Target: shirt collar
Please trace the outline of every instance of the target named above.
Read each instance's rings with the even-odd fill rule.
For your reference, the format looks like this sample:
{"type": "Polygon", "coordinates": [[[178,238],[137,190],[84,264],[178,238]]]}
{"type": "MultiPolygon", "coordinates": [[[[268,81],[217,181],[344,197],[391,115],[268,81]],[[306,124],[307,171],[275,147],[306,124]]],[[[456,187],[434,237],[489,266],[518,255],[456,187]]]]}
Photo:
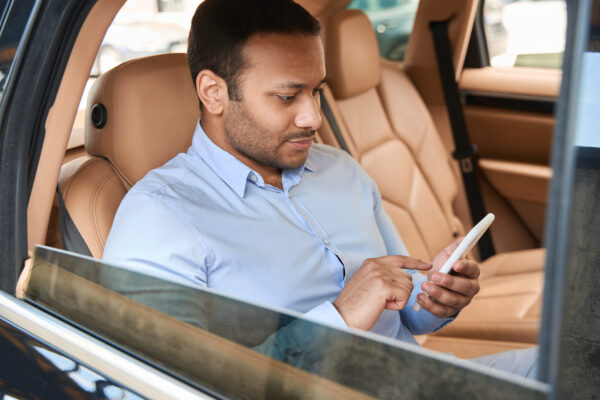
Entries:
{"type": "MultiPolygon", "coordinates": [[[[245,191],[251,175],[255,175],[258,179],[254,184],[265,184],[259,174],[247,166],[230,153],[217,146],[206,134],[198,121],[194,134],[191,147],[189,152],[203,160],[208,166],[216,174],[242,199],[245,195],[245,191]]],[[[303,166],[293,169],[285,170],[283,174],[296,183],[300,181],[301,174],[305,170],[312,172],[315,171],[310,162],[310,150],[309,156],[306,162],[303,166]]]]}

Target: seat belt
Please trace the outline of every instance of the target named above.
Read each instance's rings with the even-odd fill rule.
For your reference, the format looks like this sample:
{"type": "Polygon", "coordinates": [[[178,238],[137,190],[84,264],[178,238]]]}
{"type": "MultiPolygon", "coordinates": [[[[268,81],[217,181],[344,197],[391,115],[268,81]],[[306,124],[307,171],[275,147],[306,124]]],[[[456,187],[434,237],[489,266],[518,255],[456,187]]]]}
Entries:
{"type": "Polygon", "coordinates": [[[335,136],[337,141],[341,148],[343,150],[350,154],[349,148],[342,135],[336,120],[334,116],[327,100],[322,90],[320,92],[321,108],[335,136]]]}
{"type": "MultiPolygon", "coordinates": [[[[470,142],[467,131],[454,69],[448,34],[448,20],[444,21],[434,21],[430,22],[439,72],[455,145],[455,151],[451,154],[459,163],[469,205],[473,226],[477,224],[486,214],[477,175],[477,165],[476,161],[477,147],[470,142]]],[[[478,242],[481,259],[484,260],[494,255],[495,251],[489,231],[487,231],[478,242]]]]}
{"type": "Polygon", "coordinates": [[[59,208],[59,220],[63,249],[83,255],[92,257],[92,254],[69,214],[65,206],[63,197],[59,186],[57,184],[57,189],[59,208]]]}

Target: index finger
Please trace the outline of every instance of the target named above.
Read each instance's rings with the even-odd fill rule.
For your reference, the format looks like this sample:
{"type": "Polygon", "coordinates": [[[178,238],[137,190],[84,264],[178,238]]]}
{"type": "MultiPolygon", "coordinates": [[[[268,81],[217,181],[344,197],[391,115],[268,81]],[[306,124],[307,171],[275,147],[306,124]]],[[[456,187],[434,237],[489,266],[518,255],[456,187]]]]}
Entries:
{"type": "Polygon", "coordinates": [[[432,268],[432,264],[418,259],[407,256],[395,255],[389,255],[377,258],[382,262],[387,265],[395,267],[413,270],[428,270],[432,268]]]}

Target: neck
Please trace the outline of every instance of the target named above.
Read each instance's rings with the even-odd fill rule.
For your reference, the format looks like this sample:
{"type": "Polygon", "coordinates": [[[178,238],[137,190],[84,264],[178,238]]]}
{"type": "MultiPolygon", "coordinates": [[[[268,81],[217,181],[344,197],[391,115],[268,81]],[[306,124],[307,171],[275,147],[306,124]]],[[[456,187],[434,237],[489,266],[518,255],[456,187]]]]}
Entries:
{"type": "Polygon", "coordinates": [[[262,164],[254,160],[239,152],[229,144],[226,138],[223,125],[218,123],[211,118],[201,118],[200,124],[205,133],[214,144],[231,154],[244,164],[255,171],[260,174],[266,184],[282,189],[282,170],[278,168],[262,164]]]}

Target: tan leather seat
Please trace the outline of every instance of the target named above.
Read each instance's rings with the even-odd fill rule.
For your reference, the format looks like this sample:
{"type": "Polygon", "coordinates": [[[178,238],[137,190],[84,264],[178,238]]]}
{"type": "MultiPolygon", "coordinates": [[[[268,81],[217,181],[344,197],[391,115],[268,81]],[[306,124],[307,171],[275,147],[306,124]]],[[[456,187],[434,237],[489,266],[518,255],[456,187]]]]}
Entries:
{"type": "MultiPolygon", "coordinates": [[[[361,10],[343,10],[327,19],[325,43],[329,89],[325,93],[351,153],[378,184],[386,209],[412,255],[429,261],[457,236],[464,234],[465,230],[452,208],[459,186],[451,169],[453,161],[446,152],[427,108],[411,81],[398,65],[380,59],[375,34],[366,15],[361,10]]],[[[481,291],[470,306],[465,309],[456,320],[438,334],[483,339],[532,343],[536,341],[540,315],[540,305],[543,282],[544,249],[531,250],[499,254],[481,263],[481,291]]],[[[326,142],[331,142],[333,137],[325,124],[320,131],[326,142]]]]}
{"type": "Polygon", "coordinates": [[[163,164],[178,153],[186,151],[190,145],[199,114],[198,102],[185,54],[166,54],[129,61],[102,75],[94,84],[88,96],[85,129],[85,147],[90,156],[76,159],[64,165],[61,171],[59,182],[67,210],[94,257],[101,258],[106,240],[119,204],[128,189],[150,170],[163,164]],[[105,110],[105,125],[98,124],[102,119],[102,106],[105,110]]]}

